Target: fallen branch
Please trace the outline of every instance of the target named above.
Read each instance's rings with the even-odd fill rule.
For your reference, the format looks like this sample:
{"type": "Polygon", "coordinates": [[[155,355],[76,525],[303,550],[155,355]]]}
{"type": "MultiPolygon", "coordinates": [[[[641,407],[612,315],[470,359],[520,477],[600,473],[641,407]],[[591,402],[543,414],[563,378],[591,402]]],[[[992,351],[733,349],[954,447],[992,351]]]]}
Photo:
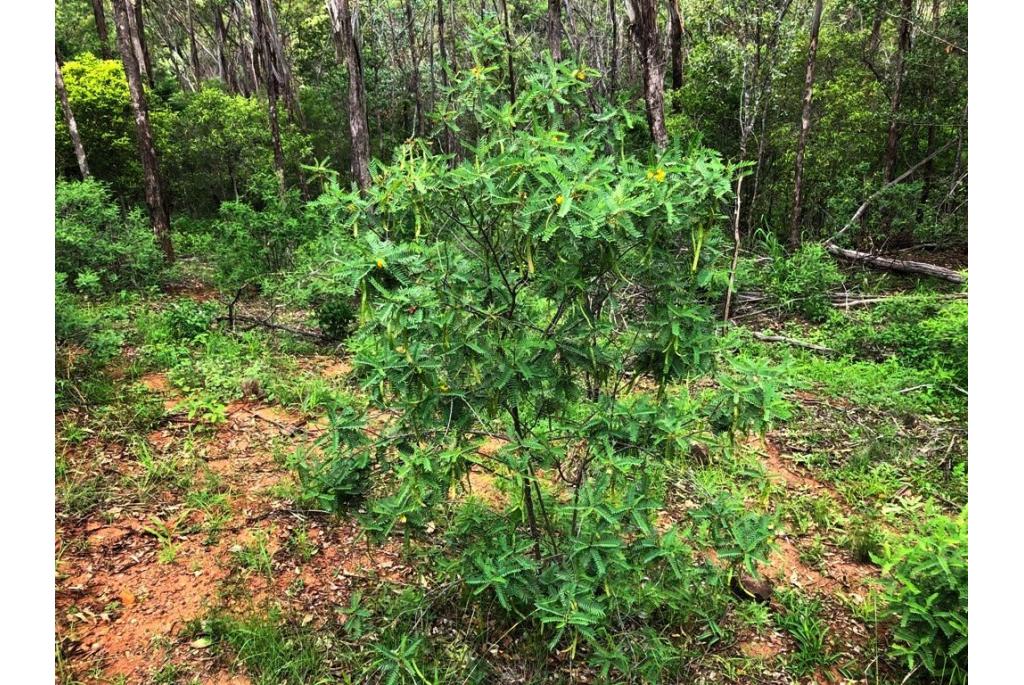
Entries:
{"type": "MultiPolygon", "coordinates": [[[[894,295],[856,299],[847,299],[843,296],[833,294],[832,298],[833,306],[843,309],[862,306],[884,302],[892,299],[905,298],[906,296],[898,295],[894,295]]],[[[920,299],[937,300],[946,300],[967,299],[967,293],[947,293],[945,294],[931,294],[920,299]]]]}
{"type": "Polygon", "coordinates": [[[928,263],[880,256],[854,250],[842,248],[830,242],[825,244],[825,249],[831,254],[838,257],[871,265],[879,268],[898,272],[922,274],[950,281],[956,283],[965,283],[965,277],[957,271],[928,263]]]}
{"type": "Polygon", "coordinates": [[[834,349],[808,342],[777,335],[770,335],[754,332],[753,337],[759,341],[783,343],[816,351],[826,353],[835,353],[834,349]]]}
{"type": "MultiPolygon", "coordinates": [[[[290,327],[259,319],[252,317],[235,315],[233,320],[236,322],[247,323],[253,326],[258,326],[278,330],[319,340],[323,338],[320,332],[309,330],[290,327]]],[[[219,317],[216,321],[227,321],[228,317],[219,317]]]]}
{"type": "Polygon", "coordinates": [[[902,174],[888,183],[884,185],[878,190],[867,198],[858,208],[854,214],[846,224],[835,234],[825,241],[826,248],[834,244],[835,240],[844,233],[859,220],[866,210],[869,204],[882,195],[888,188],[901,182],[910,176],[918,169],[951,146],[956,140],[951,140],[911,167],[902,174]]]}

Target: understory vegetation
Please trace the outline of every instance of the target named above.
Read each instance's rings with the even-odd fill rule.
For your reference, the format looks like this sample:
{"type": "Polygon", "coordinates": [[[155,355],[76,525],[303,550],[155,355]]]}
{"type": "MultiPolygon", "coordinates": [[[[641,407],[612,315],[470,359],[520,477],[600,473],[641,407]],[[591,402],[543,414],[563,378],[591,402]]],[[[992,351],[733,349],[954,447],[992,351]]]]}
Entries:
{"type": "MultiPolygon", "coordinates": [[[[446,683],[967,682],[967,331],[965,139],[956,122],[966,97],[966,59],[922,40],[907,57],[903,23],[858,2],[827,3],[806,194],[792,210],[795,124],[815,3],[684,3],[687,78],[666,93],[662,145],[647,92],[642,14],[659,5],[629,0],[629,19],[598,17],[598,4],[534,3],[474,7],[406,1],[363,10],[374,28],[401,21],[409,53],[388,64],[387,39],[354,21],[349,3],[200,2],[177,4],[146,4],[152,64],[133,52],[114,60],[85,2],[58,2],[58,65],[91,171],[77,162],[66,113],[57,108],[55,340],[57,579],[56,665],[59,682],[446,683]],[[892,162],[902,172],[932,154],[921,176],[900,183],[886,161],[892,87],[904,90],[906,111],[935,118],[907,132],[892,162]],[[136,149],[132,61],[142,75],[162,181],[136,149]],[[351,97],[362,88],[372,132],[364,173],[351,97]],[[565,54],[530,46],[553,11],[561,17],[565,54]],[[894,75],[874,77],[862,64],[860,38],[882,43],[868,52],[875,73],[892,50],[894,75]],[[234,66],[225,37],[258,54],[254,69],[234,66]],[[630,30],[615,39],[612,77],[597,27],[630,30]],[[882,271],[869,259],[884,249],[914,251],[882,271]],[[194,22],[219,39],[196,48],[194,22]],[[932,271],[904,267],[932,255],[932,271]],[[352,28],[365,37],[352,62],[352,28]],[[929,64],[950,79],[925,78],[929,64]],[[297,73],[285,89],[282,64],[297,73]]],[[[953,44],[966,40],[966,3],[907,4],[953,44]]],[[[132,1],[114,0],[117,28],[132,13],[132,1]]]]}

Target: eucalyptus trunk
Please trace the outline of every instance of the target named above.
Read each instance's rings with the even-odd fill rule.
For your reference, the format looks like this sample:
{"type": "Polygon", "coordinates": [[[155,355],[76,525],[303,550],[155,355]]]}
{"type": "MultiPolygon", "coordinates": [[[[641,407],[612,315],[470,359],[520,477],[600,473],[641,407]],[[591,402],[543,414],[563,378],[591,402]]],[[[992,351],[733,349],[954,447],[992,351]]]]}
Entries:
{"type": "Polygon", "coordinates": [[[369,168],[369,141],[362,64],[358,41],[357,7],[353,7],[349,0],[327,0],[327,5],[348,73],[348,113],[351,144],[351,171],[359,188],[364,191],[371,183],[369,168]]]}
{"type": "Polygon", "coordinates": [[[816,0],[810,27],[810,41],[805,79],[800,133],[798,140],[796,154],[794,203],[790,226],[789,239],[790,247],[795,249],[800,244],[800,223],[802,204],[804,161],[806,143],[811,124],[811,111],[815,73],[815,69],[821,19],[823,8],[823,0],[816,0]]]}
{"type": "Polygon", "coordinates": [[[641,67],[643,84],[643,93],[648,124],[655,146],[660,150],[665,149],[669,143],[665,123],[664,112],[663,58],[657,23],[657,7],[654,0],[628,0],[627,7],[630,23],[630,29],[636,48],[641,67]]]}
{"type": "Polygon", "coordinates": [[[78,166],[83,179],[87,180],[91,177],[85,153],[78,130],[76,121],[70,105],[62,75],[59,59],[55,59],[55,85],[61,104],[63,114],[74,149],[78,166]]]}
{"type": "Polygon", "coordinates": [[[174,262],[174,252],[170,237],[170,223],[168,206],[160,174],[158,157],[150,125],[146,97],[140,67],[133,45],[131,11],[128,5],[129,0],[113,0],[113,4],[118,41],[129,89],[131,105],[135,123],[137,144],[142,168],[146,203],[149,212],[151,227],[168,264],[174,262]]]}

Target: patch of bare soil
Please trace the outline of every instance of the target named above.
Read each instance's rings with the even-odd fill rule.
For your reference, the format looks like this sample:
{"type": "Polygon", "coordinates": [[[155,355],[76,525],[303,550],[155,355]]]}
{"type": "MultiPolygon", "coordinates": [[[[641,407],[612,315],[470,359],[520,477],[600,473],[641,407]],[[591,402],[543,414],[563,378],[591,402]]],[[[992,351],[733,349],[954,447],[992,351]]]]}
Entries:
{"type": "MultiPolygon", "coordinates": [[[[217,474],[230,511],[214,526],[209,512],[187,507],[183,495],[164,494],[144,503],[127,502],[80,520],[59,520],[57,533],[56,632],[65,659],[81,682],[105,682],[121,676],[128,682],[147,682],[165,662],[180,663],[204,682],[238,685],[250,682],[243,675],[227,672],[181,636],[186,625],[215,608],[241,611],[265,609],[271,603],[295,612],[317,625],[336,619],[355,587],[384,582],[409,583],[415,572],[402,564],[397,546],[377,547],[364,537],[356,522],[292,511],[290,502],[275,497],[275,487],[293,477],[274,457],[274,446],[287,450],[311,440],[323,430],[281,407],[252,402],[236,402],[228,407],[228,418],[197,450],[201,460],[192,489],[203,482],[207,470],[217,474]],[[271,561],[268,568],[248,568],[239,553],[261,543],[271,561]]],[[[189,436],[187,426],[172,424],[147,436],[152,446],[161,452],[177,448],[189,436]]],[[[141,380],[149,390],[163,394],[172,392],[164,374],[151,374],[141,380]]],[[[93,452],[81,458],[126,461],[123,453],[97,457],[93,452]]]]}

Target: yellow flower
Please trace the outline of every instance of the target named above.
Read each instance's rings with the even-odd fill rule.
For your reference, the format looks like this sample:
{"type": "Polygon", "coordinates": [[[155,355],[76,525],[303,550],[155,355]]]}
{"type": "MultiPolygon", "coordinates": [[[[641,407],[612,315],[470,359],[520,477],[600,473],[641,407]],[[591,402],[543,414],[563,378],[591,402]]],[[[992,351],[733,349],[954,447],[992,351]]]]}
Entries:
{"type": "Polygon", "coordinates": [[[376,264],[377,268],[382,269],[385,267],[385,263],[383,259],[379,257],[376,261],[376,264]]]}
{"type": "Polygon", "coordinates": [[[441,384],[440,385],[440,389],[442,392],[446,392],[449,390],[449,386],[447,384],[443,383],[441,384]]]}
{"type": "Polygon", "coordinates": [[[659,183],[664,182],[666,177],[666,173],[663,168],[658,168],[656,172],[653,175],[654,180],[659,183]]]}
{"type": "Polygon", "coordinates": [[[479,79],[483,76],[483,71],[482,67],[478,66],[474,66],[470,71],[473,77],[479,79]]]}
{"type": "Polygon", "coordinates": [[[558,207],[562,205],[564,201],[564,197],[560,194],[558,195],[557,195],[555,199],[555,203],[558,207]]]}
{"type": "Polygon", "coordinates": [[[581,68],[574,71],[573,76],[578,80],[583,81],[586,79],[586,75],[585,71],[581,68]]]}

